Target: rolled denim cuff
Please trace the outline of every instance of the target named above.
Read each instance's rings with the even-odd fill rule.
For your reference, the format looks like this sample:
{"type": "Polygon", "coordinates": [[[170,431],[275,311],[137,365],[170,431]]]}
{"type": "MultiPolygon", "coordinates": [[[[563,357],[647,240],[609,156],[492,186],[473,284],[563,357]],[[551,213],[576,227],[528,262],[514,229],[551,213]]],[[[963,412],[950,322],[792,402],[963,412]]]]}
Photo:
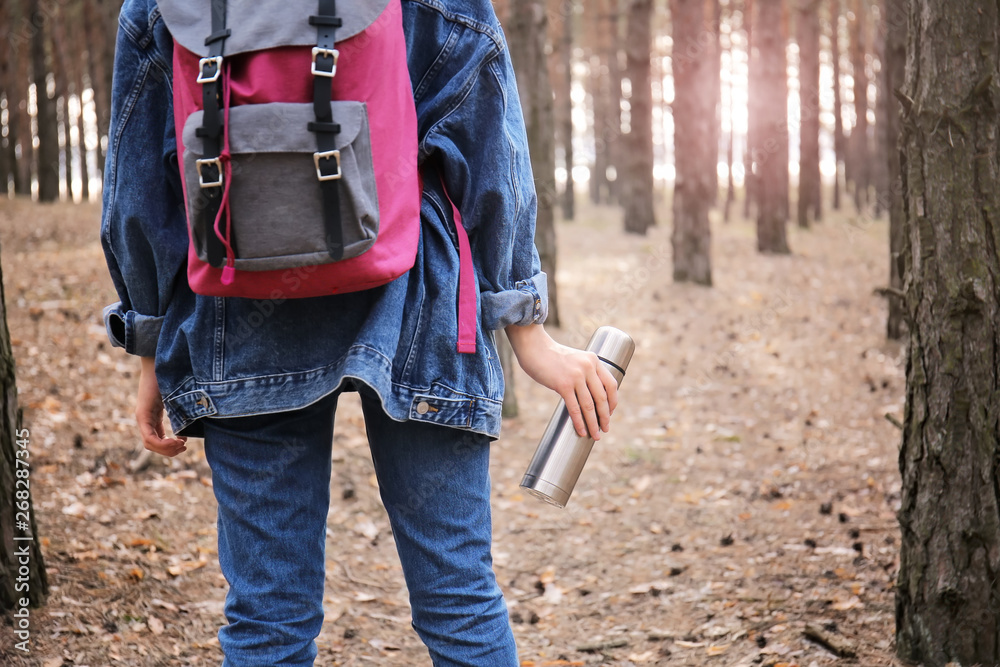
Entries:
{"type": "Polygon", "coordinates": [[[496,292],[481,292],[483,328],[487,330],[501,329],[509,325],[526,325],[544,322],[548,314],[547,274],[541,272],[529,279],[517,282],[513,289],[496,292]]]}
{"type": "Polygon", "coordinates": [[[114,347],[124,348],[127,353],[145,357],[154,357],[163,320],[163,316],[156,316],[144,315],[132,310],[124,310],[123,303],[119,301],[104,308],[103,315],[109,339],[114,347]]]}

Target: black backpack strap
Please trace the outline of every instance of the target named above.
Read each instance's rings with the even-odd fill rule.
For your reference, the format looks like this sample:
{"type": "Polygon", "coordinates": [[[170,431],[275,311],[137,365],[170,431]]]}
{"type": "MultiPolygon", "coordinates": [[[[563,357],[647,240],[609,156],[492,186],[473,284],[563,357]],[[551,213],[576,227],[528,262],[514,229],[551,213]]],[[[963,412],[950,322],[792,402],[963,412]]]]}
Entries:
{"type": "MultiPolygon", "coordinates": [[[[196,136],[203,139],[203,157],[196,162],[199,178],[199,182],[206,205],[198,209],[196,224],[205,231],[207,247],[208,263],[218,268],[225,263],[226,253],[225,247],[214,231],[214,224],[223,199],[223,168],[219,158],[222,132],[221,87],[220,82],[223,66],[223,49],[225,40],[232,32],[226,28],[226,0],[211,0],[212,34],[204,41],[209,48],[209,56],[200,60],[197,82],[202,84],[203,98],[203,125],[196,130],[196,136]]],[[[235,241],[230,237],[230,245],[235,248],[235,241]]]]}
{"type": "Polygon", "coordinates": [[[335,262],[343,257],[343,236],[341,226],[339,183],[341,177],[340,154],[336,147],[336,137],[341,127],[333,122],[331,100],[333,78],[336,74],[339,53],[335,46],[335,30],[342,25],[342,20],[336,16],[335,0],[319,0],[317,15],[309,16],[309,24],[317,26],[317,46],[312,49],[312,64],[311,71],[314,77],[314,106],[315,122],[308,123],[308,129],[316,134],[318,151],[313,154],[316,173],[322,191],[324,224],[328,253],[335,262]]]}

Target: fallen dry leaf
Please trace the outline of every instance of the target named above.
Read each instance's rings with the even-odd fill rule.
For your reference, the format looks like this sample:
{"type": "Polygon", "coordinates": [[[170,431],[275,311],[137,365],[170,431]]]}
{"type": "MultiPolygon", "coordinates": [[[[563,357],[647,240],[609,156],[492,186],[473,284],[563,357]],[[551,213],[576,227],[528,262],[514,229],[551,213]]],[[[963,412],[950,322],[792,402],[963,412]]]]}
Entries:
{"type": "Polygon", "coordinates": [[[167,602],[158,598],[154,598],[150,600],[150,604],[156,607],[159,607],[176,613],[180,609],[175,605],[173,603],[167,602]]]}
{"type": "Polygon", "coordinates": [[[149,616],[146,621],[149,628],[153,633],[155,635],[159,635],[163,633],[165,629],[163,622],[157,618],[153,616],[149,616]]]}
{"type": "Polygon", "coordinates": [[[846,611],[858,608],[863,608],[864,605],[857,596],[852,596],[850,599],[842,601],[835,602],[831,604],[831,608],[838,611],[846,611]]]}

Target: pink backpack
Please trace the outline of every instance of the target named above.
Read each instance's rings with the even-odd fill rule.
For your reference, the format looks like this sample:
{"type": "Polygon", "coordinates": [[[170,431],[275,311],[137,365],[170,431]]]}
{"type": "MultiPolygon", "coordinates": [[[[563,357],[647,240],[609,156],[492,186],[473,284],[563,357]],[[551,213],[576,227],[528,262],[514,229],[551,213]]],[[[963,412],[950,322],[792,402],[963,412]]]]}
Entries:
{"type": "MultiPolygon", "coordinates": [[[[310,16],[301,3],[282,0],[230,1],[228,16],[226,0],[198,0],[160,0],[158,8],[175,42],[173,62],[174,115],[190,241],[187,274],[192,291],[204,295],[275,299],[309,297],[361,290],[384,284],[407,272],[414,265],[420,225],[421,184],[417,164],[417,120],[407,63],[400,0],[318,0],[318,11],[310,16]]],[[[459,292],[459,352],[475,352],[475,288],[468,239],[453,204],[462,266],[459,292]]]]}

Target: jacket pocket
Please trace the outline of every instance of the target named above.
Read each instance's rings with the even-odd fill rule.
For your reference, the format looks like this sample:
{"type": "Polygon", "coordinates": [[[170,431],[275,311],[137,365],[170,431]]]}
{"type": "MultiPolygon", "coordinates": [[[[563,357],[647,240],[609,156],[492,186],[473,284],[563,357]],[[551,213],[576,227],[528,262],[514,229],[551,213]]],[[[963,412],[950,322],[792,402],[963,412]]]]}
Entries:
{"type": "MultiPolygon", "coordinates": [[[[231,156],[231,181],[228,199],[236,251],[235,269],[261,271],[329,263],[333,261],[327,250],[322,192],[315,157],[317,136],[306,127],[315,118],[311,103],[269,103],[229,108],[229,149],[231,156]]],[[[362,102],[336,101],[332,103],[333,119],[341,127],[336,139],[341,177],[335,181],[339,189],[340,215],[345,260],[362,254],[374,244],[379,228],[379,211],[366,105],[362,102]]],[[[202,122],[202,110],[186,118],[183,131],[183,168],[187,196],[188,216],[199,259],[207,261],[207,235],[216,233],[195,223],[199,209],[205,205],[196,162],[203,157],[202,140],[195,135],[202,122]]],[[[324,173],[330,173],[334,165],[323,164],[324,173]]]]}

